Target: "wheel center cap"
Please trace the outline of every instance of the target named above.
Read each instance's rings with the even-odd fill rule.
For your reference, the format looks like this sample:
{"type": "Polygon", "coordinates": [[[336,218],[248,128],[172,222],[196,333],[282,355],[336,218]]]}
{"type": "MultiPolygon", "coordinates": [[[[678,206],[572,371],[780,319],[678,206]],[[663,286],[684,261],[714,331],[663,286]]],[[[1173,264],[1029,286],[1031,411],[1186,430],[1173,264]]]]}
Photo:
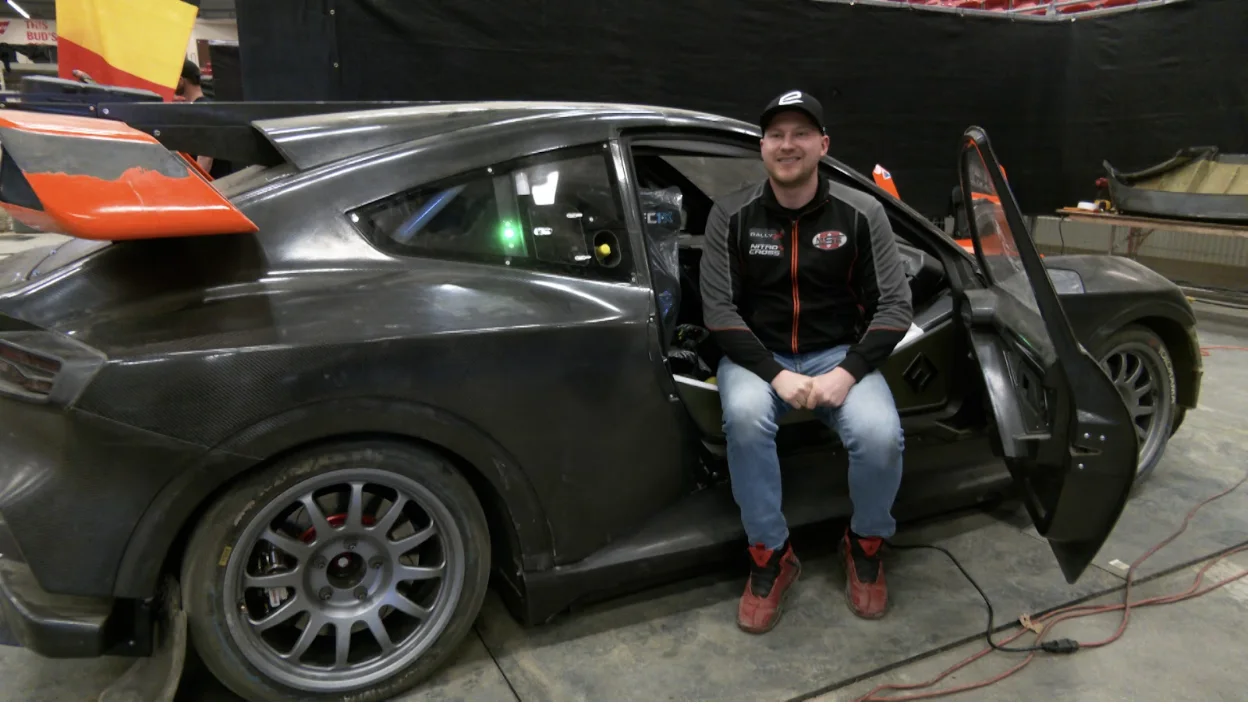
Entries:
{"type": "Polygon", "coordinates": [[[360,583],[367,573],[367,565],[363,557],[354,552],[342,552],[330,559],[326,571],[327,579],[332,586],[338,589],[350,589],[360,583]]]}

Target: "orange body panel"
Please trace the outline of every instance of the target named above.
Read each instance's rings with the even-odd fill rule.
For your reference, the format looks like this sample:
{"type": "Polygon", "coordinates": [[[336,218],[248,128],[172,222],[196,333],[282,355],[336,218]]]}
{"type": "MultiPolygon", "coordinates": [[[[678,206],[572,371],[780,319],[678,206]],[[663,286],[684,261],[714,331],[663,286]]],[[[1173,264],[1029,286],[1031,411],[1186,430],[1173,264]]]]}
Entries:
{"type": "Polygon", "coordinates": [[[0,110],[0,130],[14,131],[37,140],[12,138],[5,148],[38,199],[38,204],[2,204],[16,219],[38,229],[93,240],[130,240],[257,232],[257,227],[202,175],[202,170],[161,146],[154,137],[119,122],[104,119],[0,110]],[[77,160],[48,155],[52,149],[71,150],[81,145],[77,160]],[[106,156],[87,156],[99,152],[101,143],[111,143],[106,156]]]}
{"type": "Polygon", "coordinates": [[[125,240],[207,235],[226,233],[253,232],[258,228],[223,196],[199,177],[171,178],[152,171],[129,169],[115,182],[87,176],[59,174],[28,174],[27,179],[43,204],[44,211],[58,226],[60,231],[78,238],[101,240],[125,240]]]}
{"type": "Polygon", "coordinates": [[[70,137],[98,138],[159,144],[156,139],[121,122],[97,118],[31,112],[17,109],[0,110],[0,127],[16,129],[29,133],[34,133],[70,137]]]}

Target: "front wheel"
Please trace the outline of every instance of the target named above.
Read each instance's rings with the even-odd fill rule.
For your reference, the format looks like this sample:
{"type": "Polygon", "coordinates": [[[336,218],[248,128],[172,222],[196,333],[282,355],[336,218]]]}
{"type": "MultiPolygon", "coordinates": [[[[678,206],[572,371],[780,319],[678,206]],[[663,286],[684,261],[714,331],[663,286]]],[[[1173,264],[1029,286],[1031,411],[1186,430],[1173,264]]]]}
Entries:
{"type": "Polygon", "coordinates": [[[191,537],[182,569],[184,599],[193,644],[210,671],[236,694],[250,700],[320,699],[388,699],[415,686],[439,668],[467,634],[483,603],[489,574],[490,543],[484,511],[469,484],[448,461],[433,453],[401,443],[349,443],[302,453],[258,473],[228,491],[206,513],[191,537]]]}
{"type": "Polygon", "coordinates": [[[1100,363],[1116,386],[1132,418],[1139,445],[1139,451],[1136,481],[1141,481],[1149,476],[1162,457],[1176,423],[1182,419],[1178,414],[1176,378],[1170,353],[1159,336],[1149,328],[1132,324],[1118,331],[1106,342],[1100,363]]]}

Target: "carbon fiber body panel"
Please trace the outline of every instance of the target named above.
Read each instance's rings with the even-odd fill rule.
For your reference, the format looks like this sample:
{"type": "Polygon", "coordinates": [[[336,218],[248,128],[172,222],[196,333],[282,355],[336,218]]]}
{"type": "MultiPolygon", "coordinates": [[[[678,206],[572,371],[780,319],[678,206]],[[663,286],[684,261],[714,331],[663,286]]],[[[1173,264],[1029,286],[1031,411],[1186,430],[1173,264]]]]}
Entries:
{"type": "Polygon", "coordinates": [[[203,447],[125,425],[84,412],[63,410],[0,397],[0,427],[5,429],[3,444],[4,472],[0,482],[0,510],[24,558],[44,590],[60,595],[111,596],[117,571],[136,522],[153,499],[172,478],[202,462],[207,451],[203,447]]]}

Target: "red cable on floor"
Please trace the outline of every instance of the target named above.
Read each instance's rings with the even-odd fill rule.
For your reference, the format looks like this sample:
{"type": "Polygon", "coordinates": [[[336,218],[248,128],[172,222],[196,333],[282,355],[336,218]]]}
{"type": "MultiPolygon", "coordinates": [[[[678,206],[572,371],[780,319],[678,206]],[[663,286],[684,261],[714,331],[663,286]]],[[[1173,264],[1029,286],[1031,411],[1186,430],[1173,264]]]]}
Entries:
{"type": "Polygon", "coordinates": [[[1248,351],[1248,347],[1240,346],[1218,345],[1214,345],[1210,346],[1202,346],[1200,349],[1203,356],[1209,356],[1211,350],[1248,351]]]}
{"type": "MultiPolygon", "coordinates": [[[[1248,481],[1247,475],[1229,488],[1200,502],[1187,514],[1178,530],[1146,552],[1129,567],[1126,582],[1123,603],[1103,606],[1087,605],[1062,608],[1030,620],[1033,625],[1042,625],[1034,642],[1038,645],[1053,627],[1062,621],[1116,611],[1123,611],[1123,616],[1115,633],[1104,640],[1079,644],[1079,649],[1105,646],[1119,639],[1126,630],[1132,608],[1174,603],[1201,596],[1247,576],[1248,569],[1200,590],[1205,573],[1222,559],[1248,550],[1248,545],[1231,548],[1217,554],[1199,570],[1192,585],[1182,592],[1130,602],[1130,595],[1136,569],[1159,550],[1181,535],[1187,528],[1193,516],[1206,505],[1234,491],[1248,481]]],[[[982,658],[993,650],[990,646],[944,671],[929,681],[915,684],[887,684],[878,686],[856,701],[902,701],[925,700],[985,687],[1003,680],[1021,670],[1033,661],[1037,654],[1033,652],[1017,665],[989,679],[951,688],[898,697],[877,697],[878,693],[885,690],[915,690],[933,686],[952,674],[982,658]]],[[[1023,628],[998,644],[1006,645],[1029,633],[1036,633],[1032,629],[1023,628]]]]}

